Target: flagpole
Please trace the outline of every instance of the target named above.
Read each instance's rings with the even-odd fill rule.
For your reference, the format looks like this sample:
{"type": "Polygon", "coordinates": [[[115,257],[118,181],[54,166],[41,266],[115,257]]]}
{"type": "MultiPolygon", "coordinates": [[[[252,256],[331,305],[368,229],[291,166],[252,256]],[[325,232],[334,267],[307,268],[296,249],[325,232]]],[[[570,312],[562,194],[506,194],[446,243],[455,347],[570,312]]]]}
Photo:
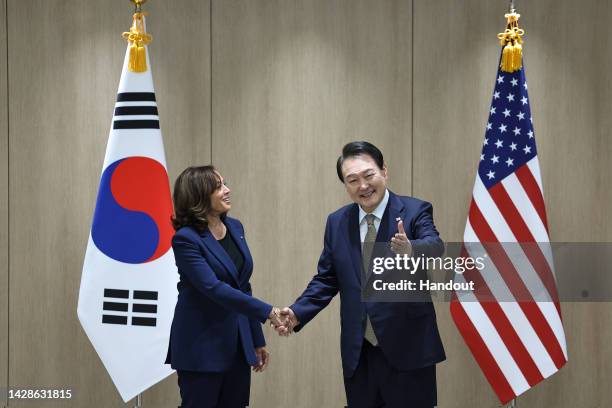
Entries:
{"type": "MultiPolygon", "coordinates": [[[[509,8],[508,6],[509,13],[515,13],[516,11],[515,5],[515,1],[513,0],[509,0],[509,8]]],[[[508,408],[516,408],[517,405],[516,404],[517,399],[515,397],[514,400],[513,398],[508,406],[508,408]]]]}
{"type": "MultiPolygon", "coordinates": [[[[141,13],[142,11],[141,6],[148,0],[130,0],[134,5],[135,9],[134,13],[141,13]]],[[[133,408],[142,408],[142,393],[138,393],[136,400],[136,404],[133,408]]]]}
{"type": "MultiPolygon", "coordinates": [[[[516,11],[515,5],[515,1],[513,0],[509,0],[509,13],[515,13],[516,11]]],[[[515,398],[509,403],[511,404],[507,407],[510,408],[516,408],[516,398],[515,398]]]]}
{"type": "MultiPolygon", "coordinates": [[[[140,13],[142,12],[141,7],[147,0],[130,0],[134,5],[135,9],[134,13],[140,13]]],[[[136,404],[133,408],[142,408],[142,393],[138,393],[136,400],[136,404]]]]}
{"type": "Polygon", "coordinates": [[[142,393],[140,393],[137,395],[136,406],[135,404],[134,408],[142,408],[142,393]]]}
{"type": "MultiPolygon", "coordinates": [[[[515,5],[515,1],[513,0],[509,0],[509,13],[515,13],[516,11],[515,5]]],[[[509,408],[516,408],[516,398],[513,398],[508,407],[509,408]]]]}
{"type": "MultiPolygon", "coordinates": [[[[142,11],[141,6],[148,0],[130,0],[134,5],[135,9],[134,13],[141,13],[142,11]]],[[[142,393],[138,393],[137,395],[135,408],[142,408],[142,393]]]]}
{"type": "Polygon", "coordinates": [[[148,0],[130,0],[135,6],[135,12],[139,13],[140,11],[141,13],[141,8],[142,4],[143,4],[148,0]]]}

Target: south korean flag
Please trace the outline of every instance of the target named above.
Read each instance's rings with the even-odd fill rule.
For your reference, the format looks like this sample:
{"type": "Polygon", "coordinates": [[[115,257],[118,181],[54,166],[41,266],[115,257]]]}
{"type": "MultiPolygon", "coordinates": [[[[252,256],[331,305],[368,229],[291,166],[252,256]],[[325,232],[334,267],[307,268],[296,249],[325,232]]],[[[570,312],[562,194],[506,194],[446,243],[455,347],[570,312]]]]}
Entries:
{"type": "Polygon", "coordinates": [[[106,368],[124,401],[129,400],[174,372],[164,363],[168,346],[170,327],[177,296],[177,274],[170,242],[174,232],[171,223],[172,205],[163,144],[147,46],[150,37],[145,33],[143,13],[135,13],[133,26],[125,36],[129,41],[120,81],[83,268],[77,313],[82,326],[106,368]]]}

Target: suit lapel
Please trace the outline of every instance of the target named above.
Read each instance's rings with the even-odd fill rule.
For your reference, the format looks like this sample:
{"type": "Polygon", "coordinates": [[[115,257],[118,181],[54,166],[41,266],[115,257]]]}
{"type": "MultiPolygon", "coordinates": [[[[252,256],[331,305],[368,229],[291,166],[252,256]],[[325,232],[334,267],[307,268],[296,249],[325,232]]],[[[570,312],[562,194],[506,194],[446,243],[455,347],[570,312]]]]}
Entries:
{"type": "Polygon", "coordinates": [[[223,248],[218,242],[207,227],[201,235],[203,239],[205,245],[210,251],[221,263],[229,273],[234,279],[237,284],[239,285],[238,272],[234,264],[223,248]]]}
{"type": "Polygon", "coordinates": [[[234,241],[237,245],[242,255],[244,260],[242,270],[238,272],[238,278],[244,278],[243,271],[250,270],[252,261],[251,255],[243,235],[240,232],[233,224],[233,222],[226,222],[227,229],[234,241]]]}
{"type": "MultiPolygon", "coordinates": [[[[377,234],[376,242],[390,242],[391,238],[398,232],[397,225],[397,218],[404,220],[405,212],[404,205],[397,195],[389,191],[389,200],[379,227],[377,234]]],[[[408,227],[404,224],[405,229],[408,227]]]]}
{"type": "Polygon", "coordinates": [[[350,258],[352,262],[355,275],[359,282],[361,282],[362,256],[361,251],[361,242],[358,218],[359,214],[357,204],[353,204],[345,214],[345,224],[344,226],[348,240],[350,251],[350,258]]]}

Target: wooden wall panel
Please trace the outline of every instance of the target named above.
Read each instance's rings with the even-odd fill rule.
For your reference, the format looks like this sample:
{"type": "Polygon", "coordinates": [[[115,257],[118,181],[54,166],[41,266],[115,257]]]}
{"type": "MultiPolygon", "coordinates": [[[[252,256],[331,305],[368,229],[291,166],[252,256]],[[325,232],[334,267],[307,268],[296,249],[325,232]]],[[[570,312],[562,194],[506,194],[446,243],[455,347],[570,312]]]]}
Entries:
{"type": "MultiPolygon", "coordinates": [[[[186,165],[214,162],[229,181],[235,198],[232,214],[243,220],[256,266],[253,279],[255,294],[280,306],[292,302],[315,272],[326,215],[349,200],[335,176],[335,161],[344,142],[359,139],[371,140],[385,152],[393,190],[433,201],[437,226],[447,242],[461,239],[488,112],[499,51],[495,36],[502,29],[505,4],[489,2],[414,2],[407,0],[324,0],[302,1],[226,0],[210,1],[147,2],[149,28],[155,39],[150,49],[171,182],[186,165]]],[[[5,306],[0,308],[0,330],[0,386],[73,388],[75,398],[67,406],[123,406],[121,400],[75,317],[82,264],[125,46],[119,35],[130,26],[129,4],[67,0],[5,0],[0,3],[0,298],[5,306]]],[[[609,4],[593,0],[572,4],[546,1],[519,4],[526,35],[525,56],[535,131],[539,150],[553,241],[612,241],[611,137],[612,83],[609,70],[612,54],[607,17],[611,12],[609,4]]],[[[337,407],[344,403],[339,353],[338,300],[299,334],[284,340],[265,328],[273,360],[268,373],[253,376],[252,407],[337,407]]],[[[563,304],[570,361],[562,371],[519,398],[519,406],[607,406],[612,403],[605,387],[612,381],[612,313],[607,304],[563,304]]],[[[455,328],[445,304],[437,304],[438,318],[448,358],[438,369],[440,407],[499,406],[496,399],[455,328]]],[[[145,408],[179,404],[175,375],[144,393],[145,408]]],[[[11,401],[11,406],[30,405],[11,401]]]]}
{"type": "MultiPolygon", "coordinates": [[[[0,387],[8,388],[8,339],[9,335],[8,326],[8,298],[9,294],[8,289],[9,270],[8,265],[9,242],[8,205],[8,129],[7,76],[6,68],[7,64],[6,43],[6,0],[0,2],[0,387]]],[[[6,404],[5,400],[0,393],[0,404],[6,404]]]]}
{"type": "MultiPolygon", "coordinates": [[[[504,12],[493,2],[427,2],[416,1],[414,5],[414,101],[413,165],[414,173],[414,196],[433,202],[435,223],[446,242],[456,242],[462,237],[480,149],[495,76],[498,49],[495,45],[495,37],[501,24],[499,14],[504,12]]],[[[438,367],[438,399],[440,407],[494,407],[499,405],[452,321],[447,303],[438,303],[436,307],[440,329],[448,360],[438,367]]]]}
{"type": "MultiPolygon", "coordinates": [[[[609,72],[606,67],[612,57],[611,45],[596,39],[609,37],[607,21],[609,5],[592,0],[574,4],[549,1],[519,3],[522,27],[526,30],[524,52],[533,120],[540,158],[552,241],[610,241],[612,224],[606,216],[612,209],[609,154],[612,148],[609,134],[612,91],[609,72]],[[572,27],[562,31],[558,27],[572,27]]],[[[438,225],[447,241],[458,241],[462,237],[493,89],[499,53],[495,35],[504,27],[505,4],[479,1],[415,2],[414,73],[414,194],[433,201],[438,225]]],[[[566,304],[563,308],[570,363],[557,374],[519,398],[518,406],[548,406],[565,407],[610,405],[610,397],[604,387],[612,381],[610,337],[612,333],[611,313],[607,304],[566,304]]],[[[448,360],[439,371],[440,406],[457,407],[472,406],[497,407],[497,400],[456,330],[446,304],[438,304],[439,318],[448,360]]]]}
{"type": "MultiPolygon", "coordinates": [[[[612,7],[609,3],[592,0],[576,3],[563,3],[547,0],[540,2],[527,2],[522,6],[529,43],[525,43],[526,65],[534,127],[540,153],[546,201],[552,240],[563,242],[612,242],[612,220],[609,215],[612,211],[612,164],[610,160],[612,149],[612,139],[610,131],[612,127],[612,76],[606,66],[612,62],[612,45],[597,39],[610,38],[609,19],[612,7]],[[567,30],[558,30],[559,24],[573,27],[567,30]]],[[[612,406],[609,385],[612,381],[612,312],[609,303],[565,303],[562,308],[568,347],[569,362],[563,370],[520,400],[524,405],[569,407],[586,406],[612,406]]]]}
{"type": "MultiPolygon", "coordinates": [[[[73,0],[50,0],[24,1],[8,0],[9,34],[10,162],[11,247],[9,379],[12,386],[71,388],[75,398],[61,406],[86,406],[107,407],[124,405],[78,322],[76,308],[82,266],[126,43],[119,36],[130,26],[132,8],[128,2],[85,2],[73,0]],[[27,25],[28,35],[22,32],[27,25]]],[[[209,16],[207,2],[192,0],[177,8],[165,2],[152,2],[145,7],[150,13],[148,27],[154,38],[150,51],[171,180],[185,165],[210,160],[209,16]],[[199,40],[185,42],[186,36],[199,40]]],[[[178,394],[175,379],[171,378],[145,394],[147,406],[177,406],[178,394]]],[[[29,405],[15,401],[11,406],[29,405]]]]}
{"type": "MultiPolygon", "coordinates": [[[[228,180],[233,191],[233,214],[243,221],[255,264],[253,283],[255,295],[281,306],[290,303],[301,293],[316,270],[327,214],[349,200],[335,173],[335,162],[344,143],[364,138],[378,145],[387,156],[392,186],[398,193],[410,194],[411,118],[411,3],[406,1],[355,1],[341,0],[293,1],[233,0],[213,2],[212,17],[213,161],[228,180]]],[[[339,309],[336,300],[301,332],[288,339],[279,339],[269,327],[265,331],[272,357],[269,372],[253,376],[251,407],[342,407],[345,400],[339,353],[339,309]]]]}
{"type": "MultiPolygon", "coordinates": [[[[154,78],[164,139],[169,178],[172,187],[177,176],[188,166],[209,163],[211,155],[210,142],[211,117],[210,84],[210,0],[190,0],[179,3],[166,1],[151,1],[144,6],[149,11],[148,26],[154,37],[154,42],[150,48],[156,47],[153,54],[154,78]],[[194,39],[187,42],[186,38],[194,39]]],[[[172,407],[181,404],[176,374],[174,374],[145,392],[143,398],[143,407],[172,407]]]]}

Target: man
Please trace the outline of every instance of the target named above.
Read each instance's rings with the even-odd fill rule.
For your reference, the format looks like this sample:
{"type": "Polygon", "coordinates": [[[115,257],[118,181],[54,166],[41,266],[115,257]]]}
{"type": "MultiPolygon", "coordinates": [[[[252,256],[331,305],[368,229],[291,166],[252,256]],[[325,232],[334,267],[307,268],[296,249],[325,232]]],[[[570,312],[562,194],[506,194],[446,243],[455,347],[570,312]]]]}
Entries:
{"type": "Polygon", "coordinates": [[[434,407],[437,402],[435,364],[446,359],[436,323],[435,311],[431,302],[363,302],[361,282],[371,260],[371,250],[367,250],[363,243],[389,243],[392,251],[398,254],[440,256],[444,252],[443,244],[433,222],[431,204],[411,197],[398,196],[387,189],[387,169],[380,150],[369,142],[359,141],[345,145],[337,162],[337,174],[354,203],[339,209],[328,216],[324,238],[324,247],[318,263],[318,272],[295,303],[281,312],[284,317],[284,325],[277,327],[278,334],[285,335],[300,330],[324,308],[339,291],[341,298],[341,351],[346,395],[349,408],[377,408],[434,407]]]}

